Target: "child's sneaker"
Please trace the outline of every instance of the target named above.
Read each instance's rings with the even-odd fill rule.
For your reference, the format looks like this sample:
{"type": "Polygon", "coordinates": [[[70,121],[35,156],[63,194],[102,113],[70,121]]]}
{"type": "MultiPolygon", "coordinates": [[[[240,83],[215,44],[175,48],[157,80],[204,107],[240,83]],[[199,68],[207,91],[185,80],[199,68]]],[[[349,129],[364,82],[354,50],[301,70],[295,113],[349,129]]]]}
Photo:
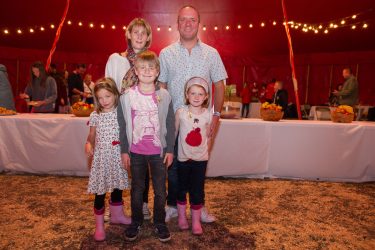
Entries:
{"type": "Polygon", "coordinates": [[[125,231],[125,239],[128,241],[135,241],[137,238],[141,229],[141,225],[137,223],[132,223],[125,231]]]}
{"type": "Polygon", "coordinates": [[[178,213],[177,208],[171,206],[167,206],[165,210],[166,212],[165,222],[169,222],[172,218],[174,218],[178,217],[178,213]]]}
{"type": "Polygon", "coordinates": [[[213,215],[209,214],[209,213],[206,207],[204,207],[206,206],[202,207],[201,216],[201,222],[206,223],[211,223],[216,221],[216,219],[213,215]]]}
{"type": "Polygon", "coordinates": [[[143,212],[144,220],[150,220],[151,218],[151,213],[148,207],[148,203],[143,203],[143,210],[142,210],[143,212]]]}
{"type": "Polygon", "coordinates": [[[160,225],[156,225],[155,230],[156,233],[158,237],[159,241],[164,242],[168,242],[171,238],[171,236],[169,230],[167,226],[162,224],[158,224],[160,225]]]}

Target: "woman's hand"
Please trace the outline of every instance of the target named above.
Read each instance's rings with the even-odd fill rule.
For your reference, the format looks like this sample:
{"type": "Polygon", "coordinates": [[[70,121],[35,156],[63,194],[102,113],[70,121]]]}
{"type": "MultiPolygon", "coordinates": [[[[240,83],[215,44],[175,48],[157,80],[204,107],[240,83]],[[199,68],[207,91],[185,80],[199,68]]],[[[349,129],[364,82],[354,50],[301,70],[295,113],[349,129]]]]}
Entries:
{"type": "Polygon", "coordinates": [[[20,93],[20,95],[19,95],[21,99],[29,99],[30,97],[25,93],[20,93]]]}
{"type": "Polygon", "coordinates": [[[87,156],[88,157],[92,157],[93,155],[93,148],[90,142],[86,142],[85,147],[85,152],[87,156]]]}
{"type": "Polygon", "coordinates": [[[44,105],[47,103],[44,101],[36,101],[34,106],[37,107],[39,107],[44,105]]]}
{"type": "Polygon", "coordinates": [[[169,168],[173,162],[173,153],[166,153],[164,159],[163,163],[168,167],[166,168],[169,168]]]}
{"type": "Polygon", "coordinates": [[[122,161],[124,168],[128,171],[130,171],[130,158],[129,154],[125,153],[122,153],[121,156],[122,161]]]}

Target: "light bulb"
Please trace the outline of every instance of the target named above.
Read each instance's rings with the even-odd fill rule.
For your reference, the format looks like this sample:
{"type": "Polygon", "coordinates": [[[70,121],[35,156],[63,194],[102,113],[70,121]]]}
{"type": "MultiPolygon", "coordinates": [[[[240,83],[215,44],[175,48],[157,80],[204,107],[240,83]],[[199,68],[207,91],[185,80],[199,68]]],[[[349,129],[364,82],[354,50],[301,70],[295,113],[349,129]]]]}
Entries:
{"type": "Polygon", "coordinates": [[[206,31],[206,26],[203,26],[203,31],[206,31]]]}
{"type": "Polygon", "coordinates": [[[249,24],[249,27],[252,28],[253,28],[253,24],[249,24]]]}
{"type": "Polygon", "coordinates": [[[230,28],[231,27],[227,25],[225,28],[227,29],[225,30],[229,30],[230,28]]]}
{"type": "Polygon", "coordinates": [[[83,25],[82,22],[79,22],[78,25],[81,26],[83,25]]]}
{"type": "Polygon", "coordinates": [[[9,34],[9,32],[6,28],[4,31],[4,34],[9,34]]]}
{"type": "Polygon", "coordinates": [[[171,25],[170,27],[169,25],[168,31],[172,31],[171,25]]]}
{"type": "Polygon", "coordinates": [[[52,29],[56,28],[55,27],[54,24],[51,24],[50,27],[52,29]]]}
{"type": "Polygon", "coordinates": [[[368,26],[367,22],[366,24],[365,22],[363,25],[363,28],[367,28],[368,26]]]}
{"type": "Polygon", "coordinates": [[[324,32],[326,34],[328,34],[328,29],[325,29],[324,32]]]}
{"type": "Polygon", "coordinates": [[[95,24],[91,23],[89,24],[90,28],[93,28],[95,26],[93,25],[95,24]]]}
{"type": "Polygon", "coordinates": [[[352,19],[356,19],[356,17],[358,16],[354,15],[353,14],[352,19]]]}
{"type": "Polygon", "coordinates": [[[341,23],[343,25],[347,22],[344,20],[342,20],[341,23]]]}
{"type": "Polygon", "coordinates": [[[102,24],[99,26],[103,29],[106,27],[104,26],[106,25],[102,24]]]}
{"type": "Polygon", "coordinates": [[[352,25],[351,27],[353,30],[356,29],[356,25],[352,25]]]}
{"type": "Polygon", "coordinates": [[[276,21],[273,21],[273,25],[275,26],[277,24],[276,21]]]}
{"type": "Polygon", "coordinates": [[[265,23],[263,21],[261,24],[261,27],[264,27],[265,25],[265,23]]]}
{"type": "Polygon", "coordinates": [[[44,27],[40,27],[40,30],[43,31],[46,29],[44,27]]]}
{"type": "Polygon", "coordinates": [[[236,27],[239,29],[243,28],[242,27],[240,24],[236,27]]]}
{"type": "Polygon", "coordinates": [[[34,33],[34,29],[30,28],[29,31],[30,33],[34,33]]]}
{"type": "Polygon", "coordinates": [[[114,25],[113,24],[111,28],[113,29],[116,29],[116,26],[114,25]]]}
{"type": "Polygon", "coordinates": [[[157,31],[160,31],[161,30],[159,26],[157,27],[157,31]]]}
{"type": "Polygon", "coordinates": [[[22,30],[20,29],[18,29],[17,32],[18,34],[22,34],[22,30]]]}
{"type": "Polygon", "coordinates": [[[69,19],[67,22],[68,25],[71,25],[72,23],[69,19]]]}
{"type": "Polygon", "coordinates": [[[214,28],[215,31],[219,29],[218,28],[216,25],[214,28]]]}

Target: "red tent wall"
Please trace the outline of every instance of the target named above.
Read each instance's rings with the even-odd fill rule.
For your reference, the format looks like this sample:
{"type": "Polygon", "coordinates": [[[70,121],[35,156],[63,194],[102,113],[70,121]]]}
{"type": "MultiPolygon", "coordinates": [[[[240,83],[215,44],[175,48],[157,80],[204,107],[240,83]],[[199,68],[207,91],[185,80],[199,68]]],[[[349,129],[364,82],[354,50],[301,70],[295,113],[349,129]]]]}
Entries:
{"type": "MultiPolygon", "coordinates": [[[[375,70],[375,51],[368,51],[364,52],[320,53],[296,55],[296,67],[299,86],[299,92],[301,103],[304,103],[307,95],[307,103],[314,105],[327,102],[330,91],[330,86],[334,87],[343,81],[341,73],[343,67],[350,66],[353,70],[355,74],[358,66],[358,78],[360,86],[360,100],[361,104],[375,105],[375,86],[372,75],[375,70]]],[[[293,88],[291,78],[291,72],[287,55],[280,55],[276,56],[230,57],[222,57],[229,76],[227,83],[237,85],[238,92],[242,89],[243,75],[243,68],[246,67],[246,72],[245,81],[250,83],[255,82],[259,83],[266,82],[273,78],[283,81],[290,94],[290,101],[294,103],[293,88]]],[[[0,63],[4,64],[8,69],[9,78],[15,94],[20,93],[25,87],[29,78],[29,67],[32,62],[38,60],[45,61],[48,55],[48,51],[0,47],[0,63]],[[18,69],[18,79],[17,76],[17,67],[18,69]]],[[[73,70],[76,63],[87,63],[87,73],[92,73],[94,80],[104,75],[105,64],[109,54],[101,53],[83,53],[63,52],[57,51],[52,61],[58,65],[58,70],[63,70],[64,64],[68,71],[73,70]]]]}

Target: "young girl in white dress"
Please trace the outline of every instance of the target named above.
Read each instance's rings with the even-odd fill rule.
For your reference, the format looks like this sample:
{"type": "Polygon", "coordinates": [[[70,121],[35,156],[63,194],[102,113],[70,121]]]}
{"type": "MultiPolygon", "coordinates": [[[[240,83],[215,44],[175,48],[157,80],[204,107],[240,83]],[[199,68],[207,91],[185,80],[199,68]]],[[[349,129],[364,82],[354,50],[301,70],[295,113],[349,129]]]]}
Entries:
{"type": "Polygon", "coordinates": [[[94,156],[90,168],[90,174],[88,186],[88,193],[95,194],[94,210],[96,225],[94,236],[95,241],[101,241],[105,240],[104,222],[105,200],[105,196],[107,192],[111,192],[111,197],[109,202],[109,206],[111,214],[111,223],[116,224],[131,224],[131,219],[125,216],[123,212],[122,190],[129,188],[127,171],[124,169],[121,158],[119,135],[119,127],[117,119],[117,112],[116,108],[119,101],[119,94],[115,82],[110,78],[103,78],[98,80],[94,88],[94,95],[96,110],[91,113],[89,123],[90,128],[88,138],[85,147],[85,152],[89,157],[94,156]]]}

